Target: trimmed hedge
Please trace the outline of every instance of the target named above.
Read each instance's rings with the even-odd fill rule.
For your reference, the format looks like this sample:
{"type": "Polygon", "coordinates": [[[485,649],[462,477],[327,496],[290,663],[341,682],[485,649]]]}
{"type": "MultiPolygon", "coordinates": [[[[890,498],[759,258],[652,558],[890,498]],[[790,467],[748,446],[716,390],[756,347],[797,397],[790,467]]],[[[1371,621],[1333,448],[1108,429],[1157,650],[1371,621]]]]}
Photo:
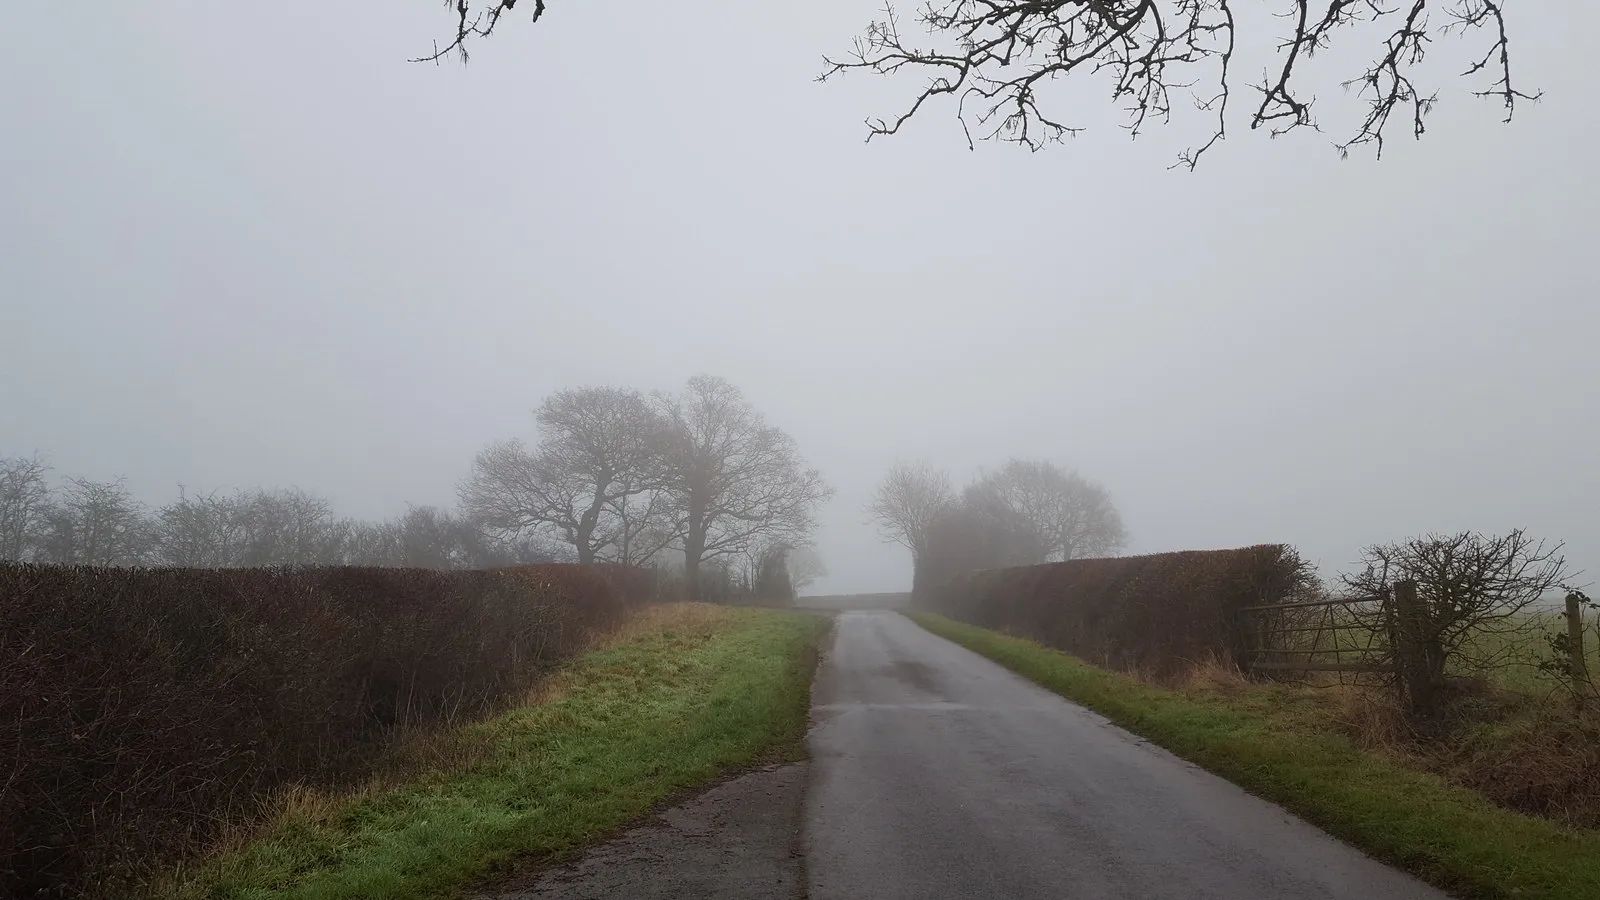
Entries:
{"type": "Polygon", "coordinates": [[[0,896],[111,894],[212,837],[223,823],[250,815],[270,793],[292,782],[332,784],[364,774],[394,726],[426,727],[489,710],[521,695],[540,671],[577,650],[590,632],[614,626],[630,608],[655,599],[651,574],[621,567],[539,566],[464,572],[367,568],[233,569],[122,569],[0,564],[0,896]]]}
{"type": "Polygon", "coordinates": [[[1163,678],[1179,674],[1199,660],[1220,655],[1241,662],[1240,607],[1277,602],[1310,584],[1311,570],[1292,548],[1281,545],[1262,545],[1232,550],[1194,551],[1096,559],[970,572],[919,592],[914,605],[957,620],[1031,639],[1099,665],[1163,678]]]}

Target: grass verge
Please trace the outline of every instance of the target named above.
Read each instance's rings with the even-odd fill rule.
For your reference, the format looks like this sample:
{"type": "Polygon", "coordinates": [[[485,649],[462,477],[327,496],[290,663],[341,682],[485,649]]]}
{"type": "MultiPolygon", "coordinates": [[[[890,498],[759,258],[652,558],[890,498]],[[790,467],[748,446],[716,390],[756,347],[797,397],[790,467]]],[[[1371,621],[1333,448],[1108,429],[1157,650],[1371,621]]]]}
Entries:
{"type": "Polygon", "coordinates": [[[1270,698],[1254,692],[1242,697],[1203,696],[1152,686],[1134,678],[1100,669],[1038,644],[925,613],[907,613],[922,627],[979,653],[1256,794],[1281,805],[1343,840],[1461,897],[1528,900],[1592,900],[1600,896],[1600,832],[1564,828],[1552,822],[1501,809],[1477,793],[1450,784],[1440,777],[1367,752],[1332,727],[1320,727],[1300,709],[1273,710],[1270,698]]]}
{"type": "Polygon", "coordinates": [[[799,758],[804,732],[816,642],[828,625],[824,618],[787,612],[679,605],[647,611],[610,644],[564,666],[527,705],[495,718],[424,739],[435,760],[427,767],[335,796],[304,791],[284,797],[276,817],[245,841],[159,887],[155,896],[177,900],[313,900],[447,897],[521,858],[557,858],[616,830],[674,794],[751,763],[799,758]]]}

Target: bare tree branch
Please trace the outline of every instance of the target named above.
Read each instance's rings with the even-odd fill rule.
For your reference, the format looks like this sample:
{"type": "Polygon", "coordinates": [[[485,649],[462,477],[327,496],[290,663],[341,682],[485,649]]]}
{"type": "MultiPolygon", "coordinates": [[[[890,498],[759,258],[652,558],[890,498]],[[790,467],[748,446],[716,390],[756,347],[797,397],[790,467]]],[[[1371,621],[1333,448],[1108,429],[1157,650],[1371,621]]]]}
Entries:
{"type": "Polygon", "coordinates": [[[899,462],[895,463],[880,484],[867,508],[867,512],[875,519],[882,537],[911,551],[914,561],[926,550],[930,528],[956,499],[949,475],[925,462],[899,462]]]}
{"type": "MultiPolygon", "coordinates": [[[[497,0],[475,7],[466,0],[446,0],[445,6],[453,12],[457,19],[454,38],[441,47],[436,44],[433,53],[410,60],[414,62],[436,62],[452,53],[457,53],[464,64],[469,58],[467,47],[469,40],[489,37],[498,25],[503,14],[514,9],[519,0],[497,0]]],[[[534,8],[531,21],[538,22],[546,10],[545,0],[533,0],[534,8]]]]}
{"type": "MultiPolygon", "coordinates": [[[[925,0],[912,16],[929,43],[907,38],[901,8],[890,0],[844,56],[824,58],[823,81],[848,71],[863,70],[881,75],[921,73],[924,85],[896,117],[867,119],[868,138],[896,134],[931,102],[951,97],[970,149],[978,139],[1016,143],[1035,151],[1081,131],[1048,110],[1047,87],[1065,78],[1098,78],[1127,115],[1126,127],[1135,137],[1149,124],[1171,121],[1175,94],[1215,117],[1208,139],[1180,153],[1174,167],[1193,169],[1204,154],[1226,137],[1238,41],[1237,0],[925,0]]],[[[1419,86],[1416,72],[1434,35],[1484,34],[1487,46],[1463,76],[1490,76],[1489,84],[1471,93],[1501,101],[1509,123],[1519,101],[1539,98],[1513,86],[1503,0],[1317,0],[1318,13],[1310,0],[1274,0],[1254,4],[1263,19],[1278,18],[1285,23],[1276,42],[1279,64],[1254,87],[1261,99],[1250,116],[1250,127],[1277,136],[1299,128],[1320,130],[1312,114],[1313,98],[1304,83],[1305,61],[1334,44],[1352,45],[1365,28],[1387,33],[1364,72],[1341,82],[1356,89],[1367,111],[1351,135],[1334,146],[1343,154],[1368,143],[1380,157],[1391,117],[1402,110],[1412,136],[1420,138],[1438,92],[1419,86]],[[1443,24],[1431,22],[1429,12],[1440,14],[1443,24]],[[1288,5],[1286,16],[1271,9],[1288,5]]],[[[453,39],[417,61],[436,61],[453,52],[466,61],[468,42],[489,36],[518,0],[446,0],[455,20],[453,39]]],[[[533,22],[545,14],[545,0],[534,0],[533,22]]]]}
{"type": "MultiPolygon", "coordinates": [[[[971,144],[970,123],[989,128],[984,138],[1019,143],[1033,151],[1078,131],[1045,113],[1041,90],[1052,81],[1074,74],[1104,76],[1114,102],[1125,103],[1130,133],[1137,135],[1151,122],[1170,122],[1173,93],[1204,83],[1217,88],[1193,95],[1196,107],[1215,114],[1215,129],[1200,147],[1182,152],[1178,165],[1190,168],[1225,135],[1238,28],[1231,0],[932,0],[921,7],[917,19],[941,44],[931,49],[905,41],[898,11],[891,3],[843,59],[826,59],[821,81],[853,69],[889,76],[907,70],[927,73],[928,81],[906,110],[892,121],[868,120],[869,138],[896,133],[929,101],[946,94],[958,97],[957,112],[971,144]]],[[[1407,0],[1398,8],[1383,0],[1330,0],[1320,16],[1312,14],[1310,0],[1291,0],[1289,33],[1277,44],[1282,65],[1257,87],[1262,99],[1250,118],[1251,129],[1266,128],[1274,137],[1300,127],[1317,128],[1300,76],[1305,60],[1331,45],[1339,31],[1396,20],[1373,63],[1345,86],[1357,86],[1368,112],[1351,137],[1337,146],[1342,153],[1370,142],[1381,155],[1384,132],[1396,110],[1406,107],[1412,135],[1419,137],[1438,95],[1418,89],[1414,73],[1433,34],[1486,29],[1490,35],[1490,50],[1465,75],[1494,71],[1495,81],[1475,94],[1501,99],[1509,120],[1517,101],[1538,98],[1513,88],[1501,0],[1407,0]],[[1432,26],[1427,15],[1431,6],[1452,20],[1445,26],[1432,26]]]]}

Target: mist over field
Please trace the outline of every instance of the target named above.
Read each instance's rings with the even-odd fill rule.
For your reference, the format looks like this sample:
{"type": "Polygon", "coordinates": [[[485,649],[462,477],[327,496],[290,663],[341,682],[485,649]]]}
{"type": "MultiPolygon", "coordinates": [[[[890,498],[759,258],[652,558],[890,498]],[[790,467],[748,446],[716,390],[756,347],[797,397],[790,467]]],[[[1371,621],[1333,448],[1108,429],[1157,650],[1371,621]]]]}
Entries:
{"type": "MultiPolygon", "coordinates": [[[[131,495],[155,508],[191,491],[295,487],[326,499],[340,516],[390,520],[414,505],[453,507],[481,449],[512,437],[535,443],[533,410],[555,392],[587,384],[673,392],[699,372],[725,378],[793,442],[835,492],[817,511],[814,541],[828,571],[813,593],[906,591],[911,557],[880,540],[863,507],[896,459],[926,459],[961,484],[1014,458],[1052,461],[1104,485],[1126,526],[1125,554],[1289,542],[1331,574],[1353,564],[1363,546],[1429,531],[1512,530],[1563,541],[1576,568],[1600,568],[1595,351],[1592,142],[1600,73],[1576,36],[1595,33],[1600,12],[1581,3],[1516,5],[1517,79],[1545,95],[1502,126],[1499,109],[1448,78],[1422,141],[1391,137],[1380,163],[1361,151],[1342,161],[1329,144],[1360,112],[1330,84],[1317,98],[1329,134],[1301,131],[1276,140],[1236,126],[1193,173],[1166,169],[1208,126],[1181,102],[1170,125],[1129,141],[1103,94],[1068,108],[1087,132],[1043,153],[982,142],[971,152],[949,107],[922,114],[899,135],[864,143],[863,117],[897,114],[916,79],[811,80],[875,12],[873,4],[629,6],[555,3],[540,26],[508,28],[473,48],[472,63],[414,64],[452,24],[436,3],[384,10],[346,1],[251,8],[187,2],[134,7],[36,5],[3,13],[14,44],[0,65],[0,208],[0,384],[0,458],[43,454],[58,476],[125,480],[131,495]]],[[[1452,79],[1467,57],[1447,42],[1435,50],[1435,70],[1452,79]]]]}
{"type": "Polygon", "coordinates": [[[473,896],[991,900],[1062,896],[1589,900],[1600,898],[1600,383],[1595,144],[1600,4],[1523,0],[838,0],[784,4],[470,0],[165,3],[8,3],[0,15],[0,567],[0,895],[83,900],[473,896]]]}

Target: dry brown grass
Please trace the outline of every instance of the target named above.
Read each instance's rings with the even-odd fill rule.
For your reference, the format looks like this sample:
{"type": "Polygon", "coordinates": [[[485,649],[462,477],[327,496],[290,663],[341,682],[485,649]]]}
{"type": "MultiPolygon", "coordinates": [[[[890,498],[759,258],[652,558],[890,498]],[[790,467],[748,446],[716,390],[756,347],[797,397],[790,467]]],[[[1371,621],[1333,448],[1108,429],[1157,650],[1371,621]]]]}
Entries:
{"type": "Polygon", "coordinates": [[[644,608],[628,618],[620,628],[609,633],[605,638],[607,646],[636,639],[649,634],[667,632],[702,634],[711,632],[728,614],[730,608],[708,603],[674,602],[644,608]]]}
{"type": "Polygon", "coordinates": [[[1331,727],[1374,753],[1444,776],[1456,784],[1475,790],[1500,806],[1582,828],[1600,827],[1600,711],[1577,712],[1564,696],[1532,697],[1496,686],[1485,679],[1454,679],[1443,715],[1422,724],[1412,718],[1392,688],[1377,684],[1342,684],[1332,680],[1291,685],[1254,683],[1223,661],[1212,659],[1193,666],[1175,686],[1193,697],[1222,698],[1266,713],[1292,731],[1313,731],[1331,727]]]}
{"type": "Polygon", "coordinates": [[[1179,685],[1183,690],[1231,696],[1237,696],[1249,690],[1253,686],[1245,675],[1232,662],[1213,655],[1193,665],[1180,679],[1179,685]]]}
{"type": "Polygon", "coordinates": [[[1498,721],[1479,723],[1459,731],[1451,740],[1436,742],[1430,747],[1435,766],[1450,779],[1479,791],[1501,805],[1582,827],[1600,827],[1600,719],[1593,715],[1576,715],[1570,707],[1560,702],[1529,701],[1524,707],[1498,721]]]}
{"type": "Polygon", "coordinates": [[[1416,755],[1410,751],[1415,747],[1418,736],[1407,715],[1407,711],[1393,690],[1380,686],[1351,683],[1332,683],[1318,690],[1319,695],[1325,699],[1333,722],[1344,732],[1355,738],[1363,746],[1408,759],[1416,755]]]}

